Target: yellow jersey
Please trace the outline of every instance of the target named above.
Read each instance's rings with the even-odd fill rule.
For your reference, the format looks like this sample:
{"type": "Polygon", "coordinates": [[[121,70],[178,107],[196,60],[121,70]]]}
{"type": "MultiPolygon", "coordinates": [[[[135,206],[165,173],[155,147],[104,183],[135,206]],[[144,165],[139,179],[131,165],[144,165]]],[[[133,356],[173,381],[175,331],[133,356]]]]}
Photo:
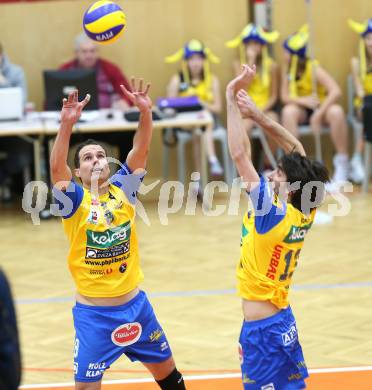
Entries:
{"type": "Polygon", "coordinates": [[[271,93],[271,68],[274,61],[270,58],[267,59],[268,78],[268,82],[264,82],[264,76],[257,72],[255,77],[252,82],[248,88],[247,92],[254,102],[259,109],[263,110],[268,103],[270,99],[271,93]]]}
{"type": "Polygon", "coordinates": [[[128,167],[124,165],[113,177],[107,193],[98,197],[93,196],[89,190],[72,181],[64,192],[54,190],[54,195],[59,205],[63,204],[63,227],[69,243],[68,265],[79,293],[89,297],[116,297],[127,293],[134,289],[143,279],[143,274],[140,266],[138,244],[135,223],[135,199],[140,180],[137,175],[132,175],[128,167]]]}
{"type": "Polygon", "coordinates": [[[268,182],[261,176],[259,185],[249,194],[253,204],[253,210],[248,211],[243,218],[240,260],[237,267],[238,293],[241,297],[248,300],[269,301],[279,308],[285,308],[289,305],[288,294],[292,276],[298,263],[301,250],[303,246],[305,237],[312,225],[315,215],[315,208],[307,216],[289,203],[282,202],[272,190],[268,182]]]}
{"type": "Polygon", "coordinates": [[[215,100],[214,99],[212,88],[212,76],[207,79],[202,80],[197,84],[195,85],[187,83],[183,78],[182,72],[180,75],[180,79],[179,96],[182,97],[197,96],[202,102],[211,103],[215,100]]]}
{"type": "MultiPolygon", "coordinates": [[[[304,96],[309,96],[313,94],[312,67],[319,65],[318,61],[313,61],[308,59],[306,62],[305,69],[301,76],[295,81],[296,91],[297,96],[301,97],[304,96]]],[[[320,101],[323,102],[327,95],[327,92],[325,88],[317,82],[317,95],[320,101]]]]}

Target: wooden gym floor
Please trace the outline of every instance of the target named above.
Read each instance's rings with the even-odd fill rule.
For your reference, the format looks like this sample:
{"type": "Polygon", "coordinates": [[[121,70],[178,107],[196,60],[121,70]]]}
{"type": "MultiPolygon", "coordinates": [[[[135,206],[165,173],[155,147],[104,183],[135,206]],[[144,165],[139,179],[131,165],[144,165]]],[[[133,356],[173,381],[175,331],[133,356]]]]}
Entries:
{"type": "MultiPolygon", "coordinates": [[[[237,344],[242,319],[239,299],[235,294],[235,267],[238,259],[241,220],[246,204],[242,202],[239,215],[211,217],[204,216],[200,207],[196,216],[186,216],[181,212],[170,216],[168,226],[163,226],[159,221],[155,202],[144,203],[152,226],[138,222],[141,256],[145,279],[142,287],[149,295],[159,319],[171,344],[178,368],[186,375],[188,389],[241,389],[237,344]]],[[[297,321],[301,341],[307,363],[313,373],[307,383],[309,389],[331,390],[372,389],[372,315],[372,257],[371,244],[372,220],[372,196],[356,193],[349,196],[351,211],[346,217],[336,217],[332,224],[314,226],[307,238],[294,279],[290,299],[297,321]]],[[[60,220],[41,221],[40,227],[32,225],[29,215],[2,207],[0,231],[2,242],[1,264],[10,279],[15,297],[20,329],[23,360],[23,388],[50,388],[71,389],[72,373],[73,329],[71,311],[74,289],[66,264],[67,247],[60,220]]],[[[105,381],[121,380],[125,382],[104,385],[104,389],[157,389],[140,364],[132,364],[123,356],[105,375],[105,381]]],[[[218,198],[217,203],[226,204],[227,198],[218,198]]]]}

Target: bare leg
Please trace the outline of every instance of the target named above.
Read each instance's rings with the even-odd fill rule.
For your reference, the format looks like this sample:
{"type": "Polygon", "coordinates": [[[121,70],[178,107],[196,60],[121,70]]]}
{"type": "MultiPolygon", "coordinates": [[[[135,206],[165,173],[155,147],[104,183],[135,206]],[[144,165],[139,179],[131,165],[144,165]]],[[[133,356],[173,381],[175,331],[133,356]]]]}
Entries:
{"type": "Polygon", "coordinates": [[[306,120],[306,113],[305,109],[295,104],[288,104],[283,107],[282,113],[282,123],[285,128],[292,132],[292,134],[298,137],[299,133],[298,125],[302,123],[306,120]]]}
{"type": "MultiPolygon", "coordinates": [[[[356,142],[355,149],[355,153],[357,153],[362,154],[364,149],[364,142],[363,135],[364,129],[362,129],[362,133],[361,133],[359,138],[356,142]]],[[[363,122],[362,110],[360,109],[359,108],[356,112],[357,119],[361,122],[363,122]]]]}
{"type": "Polygon", "coordinates": [[[330,126],[331,133],[331,137],[337,153],[344,154],[348,154],[348,139],[347,126],[344,112],[342,107],[337,104],[332,104],[327,110],[325,116],[326,123],[330,126]]]}
{"type": "Polygon", "coordinates": [[[344,112],[342,107],[337,104],[332,104],[327,110],[325,116],[325,121],[330,127],[332,141],[337,152],[333,158],[334,172],[332,180],[336,186],[347,181],[349,176],[348,142],[347,126],[344,112]]]}
{"type": "Polygon", "coordinates": [[[205,131],[205,143],[207,154],[208,160],[216,156],[215,149],[215,147],[213,137],[213,128],[209,127],[207,127],[207,128],[205,131]]]}
{"type": "MultiPolygon", "coordinates": [[[[349,177],[354,183],[359,184],[363,183],[366,175],[365,168],[362,156],[364,148],[363,129],[355,138],[354,153],[352,158],[350,161],[350,170],[349,177]]],[[[356,116],[361,123],[363,120],[361,109],[356,109],[356,116]]]]}
{"type": "Polygon", "coordinates": [[[161,380],[167,377],[176,367],[173,357],[171,357],[165,361],[158,363],[142,363],[150,372],[153,376],[155,380],[161,380]]]}
{"type": "Polygon", "coordinates": [[[101,380],[97,382],[75,382],[75,390],[100,390],[101,388],[101,380]]]}
{"type": "Polygon", "coordinates": [[[195,166],[195,171],[201,173],[201,161],[200,157],[201,153],[200,149],[201,145],[201,137],[202,137],[199,133],[198,135],[198,131],[194,131],[192,135],[193,147],[194,162],[195,166]]]}
{"type": "Polygon", "coordinates": [[[214,131],[212,127],[208,127],[205,131],[204,136],[205,145],[207,153],[208,160],[210,167],[210,171],[213,176],[219,176],[223,174],[223,169],[216,155],[214,142],[213,137],[213,131],[214,131]]]}

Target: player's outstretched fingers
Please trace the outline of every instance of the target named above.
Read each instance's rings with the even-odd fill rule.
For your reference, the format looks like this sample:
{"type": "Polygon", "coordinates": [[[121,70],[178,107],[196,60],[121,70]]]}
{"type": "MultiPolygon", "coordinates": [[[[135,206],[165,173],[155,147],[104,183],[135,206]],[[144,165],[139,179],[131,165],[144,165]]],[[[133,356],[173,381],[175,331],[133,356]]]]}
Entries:
{"type": "Polygon", "coordinates": [[[74,99],[74,95],[75,91],[74,91],[68,94],[68,103],[73,103],[74,99]]]}
{"type": "Polygon", "coordinates": [[[120,85],[120,87],[124,95],[132,101],[133,101],[133,94],[129,91],[128,91],[124,85],[120,85]]]}
{"type": "Polygon", "coordinates": [[[83,108],[87,105],[91,98],[91,95],[89,94],[88,93],[82,101],[81,104],[82,108],[83,108]]]}
{"type": "Polygon", "coordinates": [[[132,76],[131,79],[131,84],[132,92],[135,92],[136,90],[136,81],[134,76],[132,76]]]}
{"type": "Polygon", "coordinates": [[[144,82],[143,78],[141,78],[139,79],[139,83],[138,92],[141,93],[142,93],[143,87],[143,82],[144,82]]]}
{"type": "Polygon", "coordinates": [[[147,95],[151,86],[151,83],[147,83],[146,87],[143,93],[145,95],[147,95]]]}

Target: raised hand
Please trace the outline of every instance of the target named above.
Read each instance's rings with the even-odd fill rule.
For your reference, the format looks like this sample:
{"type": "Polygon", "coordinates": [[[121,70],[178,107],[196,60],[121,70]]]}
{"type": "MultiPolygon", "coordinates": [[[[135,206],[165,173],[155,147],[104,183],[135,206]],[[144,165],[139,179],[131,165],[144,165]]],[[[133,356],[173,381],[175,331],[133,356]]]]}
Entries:
{"type": "Polygon", "coordinates": [[[138,80],[138,88],[136,85],[136,80],[132,76],[131,81],[132,92],[127,90],[124,85],[120,85],[121,89],[123,93],[140,111],[151,110],[152,102],[148,94],[149,89],[151,84],[147,82],[145,89],[143,89],[144,80],[142,78],[138,80]]]}
{"type": "Polygon", "coordinates": [[[227,94],[231,95],[231,94],[235,95],[239,90],[244,89],[246,90],[249,86],[253,80],[256,74],[256,68],[254,64],[252,67],[250,67],[244,63],[241,68],[241,70],[240,74],[229,83],[226,88],[227,94]]]}
{"type": "Polygon", "coordinates": [[[236,102],[242,117],[245,118],[250,118],[254,120],[255,120],[259,114],[260,116],[260,111],[257,107],[253,101],[249,96],[245,90],[241,89],[236,95],[236,102]]]}
{"type": "Polygon", "coordinates": [[[61,112],[61,122],[67,124],[75,124],[79,119],[81,115],[82,109],[86,106],[90,99],[90,95],[88,93],[86,96],[80,103],[78,100],[78,91],[74,91],[69,94],[67,100],[65,97],[63,100],[63,106],[61,112]]]}

